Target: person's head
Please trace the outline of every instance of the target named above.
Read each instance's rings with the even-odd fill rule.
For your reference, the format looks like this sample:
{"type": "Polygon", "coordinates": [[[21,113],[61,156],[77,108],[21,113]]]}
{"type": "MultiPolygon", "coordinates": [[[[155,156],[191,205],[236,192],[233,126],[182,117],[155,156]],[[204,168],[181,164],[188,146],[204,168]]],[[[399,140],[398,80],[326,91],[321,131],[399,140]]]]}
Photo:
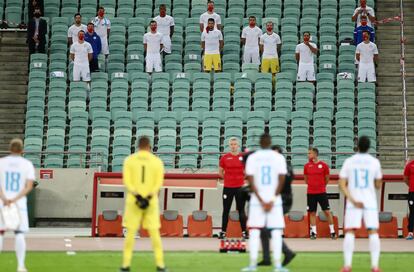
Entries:
{"type": "Polygon", "coordinates": [[[81,20],[82,18],[80,13],[76,13],[74,16],[74,21],[76,25],[80,25],[81,24],[81,20]]]}
{"type": "Polygon", "coordinates": [[[214,1],[209,0],[207,3],[207,9],[209,12],[213,12],[214,8],[214,1]]]}
{"type": "Polygon", "coordinates": [[[98,16],[102,18],[102,16],[103,18],[105,14],[105,10],[104,7],[100,6],[98,9],[98,16]]]}
{"type": "Polygon", "coordinates": [[[358,151],[361,153],[367,153],[370,147],[370,141],[368,137],[366,136],[361,136],[358,141],[358,151]]]}
{"type": "Polygon", "coordinates": [[[362,35],[363,35],[363,41],[367,43],[369,43],[370,39],[370,32],[368,31],[364,31],[362,35]]]}
{"type": "Polygon", "coordinates": [[[40,7],[36,6],[34,9],[33,14],[35,18],[40,18],[42,14],[41,15],[41,11],[40,7]]]}
{"type": "Polygon", "coordinates": [[[208,21],[208,27],[211,31],[212,30],[214,29],[215,21],[213,18],[209,18],[208,21]]]}
{"type": "Polygon", "coordinates": [[[266,29],[268,33],[273,32],[273,26],[274,26],[273,22],[270,21],[266,23],[266,29]]]}
{"type": "Polygon", "coordinates": [[[11,154],[19,155],[22,154],[23,150],[23,144],[22,140],[18,138],[15,138],[11,140],[9,144],[9,150],[11,154]]]}
{"type": "Polygon", "coordinates": [[[159,12],[161,17],[165,17],[166,15],[166,6],[165,4],[161,4],[159,7],[159,12]]]}
{"type": "Polygon", "coordinates": [[[304,42],[309,42],[310,40],[310,35],[311,37],[310,32],[303,32],[303,38],[304,42]]]}
{"type": "Polygon", "coordinates": [[[80,30],[78,33],[78,38],[79,42],[83,42],[84,41],[85,33],[83,30],[80,30]]]}
{"type": "Polygon", "coordinates": [[[360,0],[360,5],[362,8],[366,8],[366,0],[360,0]]]}
{"type": "Polygon", "coordinates": [[[87,25],[87,31],[92,34],[94,31],[94,24],[91,22],[90,21],[87,25]]]}
{"type": "Polygon", "coordinates": [[[255,27],[256,23],[256,17],[254,16],[250,16],[249,19],[249,26],[251,27],[255,27]]]}
{"type": "Polygon", "coordinates": [[[272,150],[280,154],[283,154],[283,150],[281,146],[277,145],[273,145],[271,148],[272,150]]]}
{"type": "Polygon", "coordinates": [[[239,150],[240,145],[239,144],[239,140],[235,137],[231,137],[229,140],[229,147],[231,152],[234,153],[238,152],[239,150]]]}
{"type": "Polygon", "coordinates": [[[138,149],[141,151],[149,151],[151,150],[151,146],[150,139],[146,136],[141,136],[138,140],[138,149]]]}
{"type": "Polygon", "coordinates": [[[319,154],[319,150],[315,147],[309,147],[308,152],[308,159],[311,160],[315,160],[317,159],[319,154]]]}
{"type": "Polygon", "coordinates": [[[366,26],[368,22],[367,16],[366,15],[362,15],[360,18],[360,21],[362,26],[366,26]]]}
{"type": "Polygon", "coordinates": [[[261,135],[260,140],[260,145],[262,149],[267,149],[271,147],[271,142],[272,144],[271,137],[268,133],[265,133],[261,135]]]}
{"type": "Polygon", "coordinates": [[[156,32],[157,28],[157,22],[153,20],[150,22],[150,28],[151,32],[156,32]]]}

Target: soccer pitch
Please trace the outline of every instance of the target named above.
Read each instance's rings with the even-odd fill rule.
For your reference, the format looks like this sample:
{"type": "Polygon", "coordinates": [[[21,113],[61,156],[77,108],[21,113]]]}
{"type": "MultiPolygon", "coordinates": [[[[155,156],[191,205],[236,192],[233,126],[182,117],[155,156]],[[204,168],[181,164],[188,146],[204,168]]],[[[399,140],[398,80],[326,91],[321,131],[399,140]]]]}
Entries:
{"type": "MultiPolygon", "coordinates": [[[[119,252],[79,252],[75,255],[68,255],[64,252],[28,252],[26,261],[29,272],[48,272],[57,271],[61,272],[88,271],[111,272],[118,271],[121,263],[122,254],[119,252]]],[[[212,252],[168,252],[165,254],[166,262],[170,272],[225,272],[238,271],[248,264],[248,254],[223,254],[212,252]]],[[[291,271],[301,272],[339,271],[342,266],[342,253],[299,253],[288,267],[291,271]]],[[[391,271],[395,272],[400,271],[410,271],[414,255],[413,253],[381,253],[380,266],[383,272],[391,271]]],[[[151,252],[139,252],[134,254],[133,264],[130,271],[137,271],[150,272],[155,271],[153,256],[151,252]]],[[[368,253],[355,253],[353,260],[353,272],[364,271],[370,271],[370,258],[368,253]]],[[[16,267],[16,260],[13,252],[9,252],[0,254],[0,271],[15,271],[16,267]]],[[[259,268],[258,271],[272,271],[272,267],[259,268]]]]}

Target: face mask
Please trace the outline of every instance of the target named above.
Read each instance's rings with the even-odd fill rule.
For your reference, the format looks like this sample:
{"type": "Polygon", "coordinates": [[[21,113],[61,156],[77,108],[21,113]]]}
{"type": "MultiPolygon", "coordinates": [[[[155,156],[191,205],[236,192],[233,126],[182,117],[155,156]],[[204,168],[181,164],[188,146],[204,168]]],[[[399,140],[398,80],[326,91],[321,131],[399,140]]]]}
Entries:
{"type": "Polygon", "coordinates": [[[366,21],[362,21],[361,24],[363,26],[367,26],[367,22],[366,21]]]}
{"type": "Polygon", "coordinates": [[[160,15],[161,17],[165,17],[166,16],[166,12],[167,11],[164,10],[160,11],[160,15]]]}
{"type": "Polygon", "coordinates": [[[34,17],[36,18],[40,18],[40,13],[34,13],[34,17]]]}
{"type": "Polygon", "coordinates": [[[363,8],[366,8],[366,4],[361,4],[362,9],[363,8]]]}
{"type": "Polygon", "coordinates": [[[81,33],[78,37],[79,41],[83,41],[84,39],[84,35],[82,34],[81,33]]]}
{"type": "Polygon", "coordinates": [[[305,37],[302,39],[306,42],[309,42],[310,38],[309,37],[305,37]]]}
{"type": "Polygon", "coordinates": [[[252,27],[256,26],[255,25],[255,22],[249,22],[249,26],[252,27]]]}
{"type": "Polygon", "coordinates": [[[98,14],[99,17],[104,17],[104,11],[99,11],[98,14]]]}
{"type": "Polygon", "coordinates": [[[270,32],[274,31],[273,30],[273,27],[267,27],[267,31],[270,32]]]}
{"type": "Polygon", "coordinates": [[[94,27],[92,26],[88,26],[87,29],[89,33],[93,33],[94,27]]]}
{"type": "Polygon", "coordinates": [[[213,11],[214,7],[210,6],[208,6],[208,11],[211,12],[213,11]]]}
{"type": "Polygon", "coordinates": [[[152,32],[155,32],[157,28],[156,26],[151,26],[150,28],[152,32]]]}

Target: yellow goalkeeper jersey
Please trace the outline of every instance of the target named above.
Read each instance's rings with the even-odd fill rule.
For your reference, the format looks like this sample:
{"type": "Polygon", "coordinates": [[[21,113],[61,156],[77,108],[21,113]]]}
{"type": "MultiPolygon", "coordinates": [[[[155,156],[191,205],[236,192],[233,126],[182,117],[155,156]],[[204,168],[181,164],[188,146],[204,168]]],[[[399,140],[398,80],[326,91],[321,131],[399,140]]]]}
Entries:
{"type": "Polygon", "coordinates": [[[136,199],[134,195],[139,194],[144,197],[152,195],[152,198],[150,204],[155,202],[158,203],[158,193],[163,183],[164,177],[164,165],[160,158],[159,158],[150,152],[146,151],[139,151],[127,157],[124,162],[123,169],[123,182],[126,187],[128,193],[126,201],[128,203],[135,203],[136,199]]]}

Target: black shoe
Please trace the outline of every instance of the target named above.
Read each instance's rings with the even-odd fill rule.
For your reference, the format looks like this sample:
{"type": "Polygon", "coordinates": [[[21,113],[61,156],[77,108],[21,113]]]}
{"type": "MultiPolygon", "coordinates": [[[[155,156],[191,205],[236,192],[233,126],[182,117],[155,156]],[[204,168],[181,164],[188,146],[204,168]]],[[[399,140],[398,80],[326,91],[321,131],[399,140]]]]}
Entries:
{"type": "Polygon", "coordinates": [[[246,240],[249,239],[249,235],[247,231],[243,231],[242,234],[242,238],[246,240]]]}
{"type": "Polygon", "coordinates": [[[315,240],[316,238],[316,233],[312,232],[311,231],[310,238],[311,240],[315,240]]]}
{"type": "Polygon", "coordinates": [[[272,262],[263,260],[256,265],[260,266],[271,266],[271,263],[272,262]]]}
{"type": "Polygon", "coordinates": [[[226,239],[226,232],[221,231],[219,234],[218,238],[221,239],[226,239]]]}
{"type": "Polygon", "coordinates": [[[292,252],[288,253],[290,254],[285,254],[285,257],[282,264],[283,267],[287,266],[295,257],[296,255],[296,253],[292,252]]]}
{"type": "Polygon", "coordinates": [[[125,268],[121,267],[119,271],[122,272],[129,272],[130,270],[130,268],[129,267],[125,268]]]}
{"type": "Polygon", "coordinates": [[[164,267],[164,268],[157,267],[156,270],[158,272],[168,272],[167,268],[164,267]]]}
{"type": "Polygon", "coordinates": [[[336,233],[331,233],[330,236],[332,240],[336,240],[337,238],[336,233]]]}

